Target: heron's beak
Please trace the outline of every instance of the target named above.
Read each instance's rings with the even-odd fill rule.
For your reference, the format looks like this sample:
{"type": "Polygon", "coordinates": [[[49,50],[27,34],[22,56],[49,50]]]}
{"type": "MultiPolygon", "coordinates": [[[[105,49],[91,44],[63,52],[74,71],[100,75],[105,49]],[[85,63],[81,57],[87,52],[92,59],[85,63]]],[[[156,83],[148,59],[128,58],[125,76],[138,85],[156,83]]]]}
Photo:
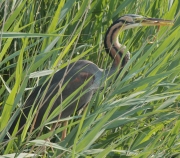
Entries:
{"type": "Polygon", "coordinates": [[[172,25],[175,23],[171,20],[166,20],[154,18],[148,18],[144,17],[146,18],[142,18],[141,22],[142,26],[163,26],[168,25],[172,25]]]}

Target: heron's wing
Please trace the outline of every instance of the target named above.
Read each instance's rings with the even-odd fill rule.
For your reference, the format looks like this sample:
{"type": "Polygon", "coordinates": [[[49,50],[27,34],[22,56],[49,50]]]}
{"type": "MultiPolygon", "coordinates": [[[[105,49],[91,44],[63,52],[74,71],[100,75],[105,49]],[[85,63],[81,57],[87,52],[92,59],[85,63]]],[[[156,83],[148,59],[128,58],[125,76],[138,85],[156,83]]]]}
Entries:
{"type": "MultiPolygon", "coordinates": [[[[63,107],[62,105],[64,100],[69,97],[69,102],[66,106],[65,110],[63,110],[62,115],[62,117],[66,117],[70,115],[74,112],[75,108],[77,110],[81,108],[84,104],[87,104],[92,96],[93,92],[90,89],[94,82],[94,77],[92,74],[85,72],[79,72],[78,74],[74,75],[74,77],[68,81],[67,85],[64,87],[63,87],[60,85],[58,86],[53,84],[48,90],[45,98],[50,98],[49,100],[48,100],[43,104],[43,108],[45,108],[49,105],[50,101],[50,100],[53,97],[58,94],[56,101],[55,102],[52,109],[53,110],[57,107],[61,105],[63,107]],[[71,97],[71,94],[75,92],[76,94],[75,93],[73,97],[71,97]],[[57,93],[61,91],[63,92],[61,93],[57,93]],[[63,91],[61,88],[64,88],[63,91]]],[[[46,109],[42,109],[43,112],[46,109]]],[[[65,82],[63,85],[66,84],[65,82]]]]}
{"type": "MultiPolygon", "coordinates": [[[[62,106],[63,110],[59,112],[61,114],[62,118],[68,117],[69,115],[73,114],[75,110],[78,110],[86,104],[88,103],[92,96],[93,92],[90,88],[93,84],[95,79],[93,75],[87,72],[80,72],[76,74],[70,79],[69,80],[66,78],[67,83],[60,84],[59,82],[53,83],[52,85],[52,81],[48,88],[44,87],[40,88],[40,87],[37,88],[28,99],[26,103],[26,107],[24,111],[25,115],[28,115],[28,113],[32,105],[41,107],[38,115],[37,122],[36,126],[38,126],[41,121],[44,114],[50,103],[54,96],[55,98],[56,96],[55,102],[54,102],[50,113],[55,110],[58,106],[62,106]],[[62,104],[64,100],[70,96],[73,92],[77,93],[72,97],[68,98],[70,99],[65,108],[62,104]],[[35,94],[39,94],[39,96],[35,96],[35,94]],[[62,86],[66,85],[65,86],[65,87],[62,86]],[[77,92],[74,91],[78,90],[77,91],[77,92]],[[42,94],[45,93],[47,94],[42,94]]],[[[49,86],[47,85],[45,84],[45,86],[49,86]]]]}

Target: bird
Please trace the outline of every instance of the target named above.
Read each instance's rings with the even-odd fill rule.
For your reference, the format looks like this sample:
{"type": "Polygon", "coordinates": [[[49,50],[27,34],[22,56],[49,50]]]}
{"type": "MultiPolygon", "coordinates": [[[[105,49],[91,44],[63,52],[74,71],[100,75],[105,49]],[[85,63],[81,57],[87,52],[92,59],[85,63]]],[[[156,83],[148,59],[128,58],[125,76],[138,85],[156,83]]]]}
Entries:
{"type": "Polygon", "coordinates": [[[79,60],[73,63],[72,63],[58,71],[43,84],[36,87],[29,96],[21,109],[21,111],[16,118],[16,120],[12,124],[9,132],[11,135],[17,125],[18,127],[18,134],[21,133],[29,115],[31,116],[34,111],[36,112],[32,125],[33,125],[32,130],[36,129],[42,124],[45,119],[43,118],[48,109],[49,113],[46,115],[49,116],[55,112],[59,114],[50,120],[52,121],[65,118],[66,118],[79,110],[88,104],[94,94],[98,88],[103,87],[103,83],[111,76],[116,72],[120,72],[124,67],[130,59],[130,53],[125,46],[119,43],[119,35],[122,31],[133,28],[143,26],[151,26],[172,25],[174,21],[154,18],[149,18],[144,16],[133,14],[127,14],[120,17],[112,23],[106,32],[104,40],[104,45],[106,53],[111,57],[112,61],[112,67],[106,69],[102,69],[92,62],[87,60],[79,60]],[[71,96],[70,102],[66,103],[67,104],[64,108],[63,104],[69,96],[71,96]]]}

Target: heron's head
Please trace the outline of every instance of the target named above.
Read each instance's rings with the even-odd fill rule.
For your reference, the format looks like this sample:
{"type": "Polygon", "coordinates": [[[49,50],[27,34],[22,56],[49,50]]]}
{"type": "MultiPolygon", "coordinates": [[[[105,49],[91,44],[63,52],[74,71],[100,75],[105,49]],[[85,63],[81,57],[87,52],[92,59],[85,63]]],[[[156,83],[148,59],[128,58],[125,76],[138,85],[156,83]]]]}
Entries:
{"type": "Polygon", "coordinates": [[[121,28],[121,30],[124,30],[136,27],[143,26],[160,26],[169,25],[173,25],[173,21],[169,20],[165,20],[156,18],[150,18],[139,15],[132,14],[129,14],[125,15],[116,20],[113,24],[120,24],[121,28]]]}
{"type": "Polygon", "coordinates": [[[104,43],[106,52],[114,59],[114,65],[117,67],[121,61],[122,58],[123,58],[122,62],[121,67],[125,67],[124,66],[128,61],[130,58],[129,52],[127,51],[125,46],[123,46],[119,43],[118,36],[121,31],[137,27],[142,26],[156,26],[169,25],[173,25],[173,21],[154,18],[150,18],[139,15],[131,14],[127,14],[117,19],[109,28],[106,33],[104,43]],[[123,56],[124,52],[126,53],[124,57],[124,59],[123,56]]]}

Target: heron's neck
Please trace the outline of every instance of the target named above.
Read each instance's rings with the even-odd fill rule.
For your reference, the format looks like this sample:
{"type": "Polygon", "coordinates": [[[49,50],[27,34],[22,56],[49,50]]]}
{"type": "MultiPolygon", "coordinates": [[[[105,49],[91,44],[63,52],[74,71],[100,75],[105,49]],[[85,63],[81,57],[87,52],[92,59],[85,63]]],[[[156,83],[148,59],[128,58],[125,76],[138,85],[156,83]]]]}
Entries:
{"type": "Polygon", "coordinates": [[[114,24],[110,27],[106,33],[104,41],[104,44],[106,52],[108,53],[113,60],[113,67],[120,68],[120,67],[124,67],[127,62],[129,59],[129,52],[127,52],[126,47],[119,43],[119,39],[118,38],[120,30],[122,26],[120,23],[115,23],[117,24],[114,24]],[[124,57],[124,53],[128,53],[125,55],[124,57]],[[123,58],[122,63],[121,60],[122,58],[123,58]],[[121,62],[121,66],[120,63],[120,61],[121,62]]]}

